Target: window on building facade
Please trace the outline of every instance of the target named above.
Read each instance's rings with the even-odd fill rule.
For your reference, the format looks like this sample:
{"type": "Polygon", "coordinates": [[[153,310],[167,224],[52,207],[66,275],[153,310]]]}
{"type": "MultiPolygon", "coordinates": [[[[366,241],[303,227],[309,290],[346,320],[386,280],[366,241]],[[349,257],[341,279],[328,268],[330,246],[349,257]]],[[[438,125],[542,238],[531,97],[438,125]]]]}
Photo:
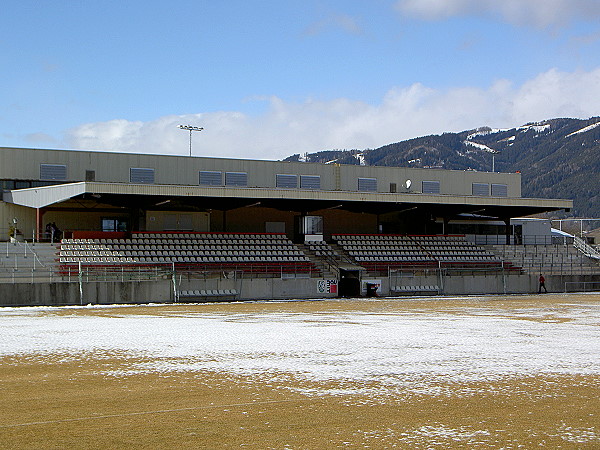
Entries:
{"type": "Polygon", "coordinates": [[[243,172],[226,172],[225,177],[225,185],[230,186],[243,186],[243,187],[247,186],[247,173],[243,172]]]}
{"type": "Polygon", "coordinates": [[[300,178],[300,187],[303,189],[313,189],[318,190],[321,188],[320,181],[320,176],[316,175],[301,175],[300,178]]]}
{"type": "Polygon", "coordinates": [[[276,177],[276,187],[279,188],[297,188],[297,175],[285,174],[277,174],[276,177]]]}
{"type": "Polygon", "coordinates": [[[508,192],[508,188],[506,184],[492,184],[491,186],[492,196],[497,197],[507,197],[508,192]]]}
{"type": "Polygon", "coordinates": [[[48,180],[65,181],[67,178],[67,165],[51,164],[40,164],[40,180],[48,180]]]}
{"type": "Polygon", "coordinates": [[[472,183],[472,195],[475,196],[489,196],[489,185],[486,183],[472,183]]]}
{"type": "Polygon", "coordinates": [[[423,181],[422,184],[422,192],[425,194],[440,194],[440,182],[438,181],[423,181]]]}
{"type": "Polygon", "coordinates": [[[138,184],[154,184],[155,176],[155,170],[152,168],[130,168],[130,182],[138,184]]]}
{"type": "Polygon", "coordinates": [[[377,179],[375,178],[358,178],[358,191],[369,192],[376,192],[377,190],[377,179]]]}
{"type": "Polygon", "coordinates": [[[127,220],[123,218],[101,218],[101,225],[102,231],[107,232],[123,232],[127,231],[127,220]]]}
{"type": "Polygon", "coordinates": [[[199,184],[206,186],[222,186],[222,172],[218,171],[199,171],[199,184]]]}

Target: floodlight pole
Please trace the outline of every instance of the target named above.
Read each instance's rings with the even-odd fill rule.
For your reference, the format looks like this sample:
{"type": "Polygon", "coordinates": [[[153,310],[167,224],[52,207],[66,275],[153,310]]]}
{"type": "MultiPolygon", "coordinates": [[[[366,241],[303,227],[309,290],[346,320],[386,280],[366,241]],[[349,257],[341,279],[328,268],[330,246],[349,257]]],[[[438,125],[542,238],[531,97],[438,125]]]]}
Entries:
{"type": "Polygon", "coordinates": [[[189,131],[189,155],[191,158],[192,154],[192,131],[202,131],[203,129],[202,127],[198,127],[189,125],[179,125],[178,128],[189,131]]]}

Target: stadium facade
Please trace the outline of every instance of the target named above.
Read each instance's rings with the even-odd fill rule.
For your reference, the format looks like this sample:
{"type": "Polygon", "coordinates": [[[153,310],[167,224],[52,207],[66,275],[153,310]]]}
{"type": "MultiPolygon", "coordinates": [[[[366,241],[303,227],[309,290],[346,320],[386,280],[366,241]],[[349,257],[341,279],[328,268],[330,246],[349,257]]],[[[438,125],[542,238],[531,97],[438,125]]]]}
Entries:
{"type": "Polygon", "coordinates": [[[391,233],[430,234],[446,231],[439,226],[465,214],[475,214],[507,221],[513,217],[570,208],[573,204],[568,200],[529,199],[521,197],[521,176],[517,174],[325,164],[73,151],[0,148],[0,180],[3,190],[3,201],[0,211],[0,223],[6,227],[15,216],[24,235],[35,233],[39,238],[46,222],[55,222],[62,230],[132,231],[139,230],[268,232],[275,228],[293,237],[295,216],[318,215],[323,216],[325,236],[335,233],[391,233]]]}
{"type": "MultiPolygon", "coordinates": [[[[409,266],[382,250],[389,264],[370,267],[345,246],[343,236],[370,236],[374,238],[409,236],[447,236],[468,229],[478,229],[477,234],[495,234],[497,243],[519,243],[523,231],[513,218],[559,210],[570,210],[573,201],[558,199],[534,199],[521,197],[521,174],[501,173],[329,164],[81,151],[10,148],[0,148],[0,224],[3,240],[26,241],[37,245],[52,238],[50,224],[55,224],[71,245],[85,239],[91,242],[129,245],[143,238],[152,239],[160,235],[177,238],[231,237],[240,241],[239,248],[227,248],[227,258],[210,260],[210,264],[220,263],[218,272],[244,272],[242,256],[254,257],[248,261],[254,265],[291,262],[263,255],[256,256],[240,242],[249,235],[285,238],[296,246],[313,268],[308,281],[300,277],[267,277],[270,287],[260,289],[258,294],[245,295],[239,285],[223,283],[231,288],[212,291],[236,293],[236,298],[312,296],[313,284],[342,280],[344,270],[358,271],[357,279],[376,277],[385,294],[391,293],[394,282],[389,280],[391,269],[408,270],[409,266]],[[322,258],[323,254],[305,246],[312,242],[332,243],[337,257],[322,258]],[[276,284],[284,281],[298,284],[289,294],[276,284]]],[[[67,265],[103,267],[110,265],[131,266],[153,262],[180,267],[178,273],[187,273],[189,286],[178,284],[170,301],[177,300],[179,292],[208,292],[198,288],[190,274],[211,272],[200,243],[180,240],[172,243],[174,253],[156,261],[138,248],[121,249],[122,260],[93,259],[89,254],[78,259],[69,253],[57,256],[58,269],[67,265]]],[[[424,245],[413,242],[432,264],[410,268],[413,272],[442,266],[441,260],[424,245]]],[[[148,241],[144,244],[159,243],[165,247],[145,250],[166,250],[166,242],[148,241]]],[[[251,284],[253,276],[235,276],[236,280],[244,278],[251,284]]],[[[229,243],[222,240],[219,248],[224,249],[229,243]]],[[[374,258],[365,262],[381,262],[374,258]]]]}

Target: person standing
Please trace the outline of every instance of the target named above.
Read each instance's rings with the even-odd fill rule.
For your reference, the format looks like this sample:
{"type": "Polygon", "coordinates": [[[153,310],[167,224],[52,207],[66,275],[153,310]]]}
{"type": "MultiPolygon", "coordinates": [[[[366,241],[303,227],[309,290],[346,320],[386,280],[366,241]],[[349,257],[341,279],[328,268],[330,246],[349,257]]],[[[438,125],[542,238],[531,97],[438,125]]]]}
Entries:
{"type": "Polygon", "coordinates": [[[541,274],[540,273],[539,280],[539,288],[538,293],[541,293],[542,288],[543,288],[545,293],[547,293],[547,290],[545,284],[545,279],[543,275],[541,274]]]}

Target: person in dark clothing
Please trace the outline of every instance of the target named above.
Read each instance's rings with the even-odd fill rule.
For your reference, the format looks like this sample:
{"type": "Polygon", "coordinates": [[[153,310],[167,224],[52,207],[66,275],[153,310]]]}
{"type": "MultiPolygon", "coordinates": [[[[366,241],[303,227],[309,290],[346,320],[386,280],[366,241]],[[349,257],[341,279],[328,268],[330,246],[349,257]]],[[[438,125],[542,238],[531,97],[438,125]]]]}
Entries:
{"type": "Polygon", "coordinates": [[[540,273],[539,282],[539,288],[538,293],[541,293],[542,288],[543,288],[545,293],[547,293],[547,290],[545,284],[545,279],[543,275],[541,274],[540,273]]]}
{"type": "Polygon", "coordinates": [[[58,241],[60,241],[62,237],[62,233],[60,229],[57,226],[55,222],[53,222],[50,224],[53,235],[53,240],[58,241]]]}

